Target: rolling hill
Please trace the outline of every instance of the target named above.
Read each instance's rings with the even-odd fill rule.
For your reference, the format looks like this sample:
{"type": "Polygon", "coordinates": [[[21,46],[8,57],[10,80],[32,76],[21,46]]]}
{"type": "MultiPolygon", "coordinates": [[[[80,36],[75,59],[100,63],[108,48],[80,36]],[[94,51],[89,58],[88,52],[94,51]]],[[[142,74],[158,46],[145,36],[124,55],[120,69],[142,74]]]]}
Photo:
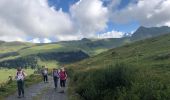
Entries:
{"type": "Polygon", "coordinates": [[[170,75],[170,34],[159,36],[154,38],[148,39],[143,40],[128,44],[117,48],[111,49],[100,54],[84,60],[80,62],[74,64],[68,65],[69,72],[71,77],[70,89],[74,91],[73,95],[75,93],[79,94],[76,99],[74,96],[70,96],[70,100],[129,100],[170,100],[170,83],[169,79],[170,75]]]}
{"type": "MultiPolygon", "coordinates": [[[[43,58],[44,60],[46,54],[50,54],[52,53],[58,55],[58,53],[64,53],[66,54],[62,56],[70,56],[67,54],[71,54],[71,52],[78,56],[78,53],[79,55],[81,50],[81,55],[86,55],[86,57],[91,56],[93,56],[112,48],[114,48],[131,43],[135,41],[143,39],[157,36],[161,35],[166,34],[169,32],[170,32],[170,28],[165,26],[161,27],[151,27],[153,28],[139,27],[139,28],[131,37],[129,36],[124,37],[120,38],[97,39],[91,39],[83,38],[82,40],[70,41],[64,41],[52,43],[43,44],[43,43],[36,44],[32,43],[24,42],[26,43],[20,42],[8,42],[0,41],[0,65],[3,67],[11,67],[11,66],[10,62],[17,62],[17,64],[11,64],[13,65],[19,65],[21,64],[17,61],[23,61],[23,63],[26,59],[29,63],[29,59],[30,59],[30,63],[28,64],[24,63],[24,66],[37,66],[37,65],[39,61],[41,62],[43,58]],[[41,56],[44,55],[44,58],[41,56]]],[[[55,61],[59,62],[58,61],[57,59],[51,59],[49,58],[52,62],[55,61]]],[[[16,67],[17,66],[12,66],[12,67],[16,67]]],[[[84,57],[82,57],[83,58],[84,60],[84,57]]],[[[72,62],[74,61],[69,61],[72,62]]]]}
{"type": "MultiPolygon", "coordinates": [[[[116,47],[120,45],[122,45],[128,41],[128,38],[124,37],[126,38],[116,39],[111,39],[113,38],[107,39],[97,39],[99,40],[93,39],[85,39],[74,41],[63,41],[54,43],[42,44],[25,43],[17,42],[4,42],[1,44],[0,45],[1,46],[0,51],[0,66],[5,67],[10,67],[10,69],[12,64],[12,67],[16,67],[18,65],[26,67],[27,66],[37,66],[39,60],[40,62],[45,59],[47,60],[45,61],[50,61],[47,59],[50,59],[52,61],[62,61],[64,60],[54,59],[57,57],[53,57],[51,56],[53,59],[50,58],[46,59],[47,54],[56,54],[52,56],[58,56],[58,54],[62,53],[66,53],[60,58],[64,58],[64,56],[70,56],[70,57],[67,58],[72,58],[71,56],[73,56],[71,53],[75,54],[77,57],[74,56],[76,58],[81,58],[78,60],[81,60],[88,57],[88,56],[92,56],[98,54],[111,48],[116,47]],[[22,63],[20,62],[19,64],[19,61],[22,61],[22,63]],[[27,61],[28,63],[25,62],[27,61]]],[[[73,59],[70,59],[70,62],[73,62],[73,59]]],[[[67,63],[69,62],[68,60],[67,63]]],[[[67,62],[62,62],[65,63],[67,62]]]]}
{"type": "Polygon", "coordinates": [[[140,40],[148,38],[151,38],[157,36],[166,34],[170,33],[170,27],[166,26],[156,27],[148,27],[150,28],[146,27],[144,27],[142,26],[138,28],[133,34],[131,38],[132,41],[140,40]]]}

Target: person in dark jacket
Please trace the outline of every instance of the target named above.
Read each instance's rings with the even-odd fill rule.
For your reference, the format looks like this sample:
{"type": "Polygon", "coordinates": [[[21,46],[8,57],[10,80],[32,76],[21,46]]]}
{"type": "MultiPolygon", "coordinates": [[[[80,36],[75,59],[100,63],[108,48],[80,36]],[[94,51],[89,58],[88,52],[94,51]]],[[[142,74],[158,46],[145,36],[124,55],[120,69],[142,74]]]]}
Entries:
{"type": "Polygon", "coordinates": [[[54,82],[54,86],[56,90],[57,89],[59,76],[58,69],[54,68],[52,74],[54,82]]]}

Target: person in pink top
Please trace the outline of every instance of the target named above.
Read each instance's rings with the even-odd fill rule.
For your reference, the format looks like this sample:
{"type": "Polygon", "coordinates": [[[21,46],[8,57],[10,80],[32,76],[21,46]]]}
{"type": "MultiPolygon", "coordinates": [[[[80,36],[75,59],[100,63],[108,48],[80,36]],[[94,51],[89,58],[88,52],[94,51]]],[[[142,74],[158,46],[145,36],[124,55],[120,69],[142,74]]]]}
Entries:
{"type": "Polygon", "coordinates": [[[61,93],[64,93],[65,83],[66,85],[67,74],[65,70],[65,68],[62,68],[59,73],[60,81],[60,85],[62,89],[61,93]]]}

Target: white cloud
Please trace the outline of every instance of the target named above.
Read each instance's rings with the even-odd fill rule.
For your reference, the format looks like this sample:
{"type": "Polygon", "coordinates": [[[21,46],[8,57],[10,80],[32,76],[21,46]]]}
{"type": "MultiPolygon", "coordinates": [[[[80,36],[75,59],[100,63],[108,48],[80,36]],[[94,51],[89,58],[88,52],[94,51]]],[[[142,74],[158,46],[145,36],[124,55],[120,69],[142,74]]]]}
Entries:
{"type": "Polygon", "coordinates": [[[52,41],[50,39],[46,38],[34,38],[26,42],[39,43],[51,43],[52,41]]]}
{"type": "MultiPolygon", "coordinates": [[[[11,36],[23,38],[23,40],[25,40],[29,37],[46,38],[54,38],[57,40],[65,40],[80,39],[80,37],[92,37],[96,35],[96,32],[98,32],[106,28],[107,27],[106,23],[108,20],[108,12],[107,8],[102,5],[102,1],[98,0],[81,0],[77,3],[71,6],[70,11],[71,12],[66,13],[62,11],[62,8],[58,11],[54,10],[54,7],[49,7],[48,5],[48,1],[46,0],[0,0],[0,27],[1,25],[0,34],[1,38],[11,36]]],[[[2,38],[7,41],[11,40],[7,38],[2,38]]],[[[16,39],[11,39],[14,40],[16,39]]]]}
{"type": "Polygon", "coordinates": [[[109,32],[108,32],[98,35],[98,38],[119,38],[123,37],[124,33],[122,32],[120,32],[113,30],[109,32]]]}
{"type": "Polygon", "coordinates": [[[130,21],[138,21],[141,25],[146,26],[156,26],[168,25],[170,24],[166,24],[170,22],[170,10],[169,12],[170,6],[170,0],[136,0],[137,2],[133,3],[135,2],[130,3],[126,8],[119,10],[112,10],[110,13],[111,19],[116,23],[126,23],[130,21]]]}
{"type": "Polygon", "coordinates": [[[80,0],[80,1],[73,5],[72,5],[70,10],[72,17],[75,22],[75,24],[74,22],[76,28],[77,28],[76,32],[81,34],[86,37],[93,37],[97,34],[95,33],[103,30],[108,26],[106,24],[108,20],[108,10],[107,8],[103,6],[102,1],[98,0],[80,0]]]}
{"type": "Polygon", "coordinates": [[[0,40],[5,41],[11,42],[12,41],[18,41],[22,42],[27,41],[23,39],[25,38],[23,38],[15,36],[0,36],[0,40]]]}
{"type": "Polygon", "coordinates": [[[46,38],[55,37],[57,38],[57,35],[65,35],[70,34],[68,33],[72,31],[72,22],[70,18],[69,14],[62,12],[61,10],[57,11],[56,11],[48,6],[47,0],[4,0],[0,0],[0,26],[2,27],[0,30],[0,35],[7,36],[24,36],[25,38],[30,36],[31,37],[36,37],[43,38],[48,37],[46,38]]]}
{"type": "Polygon", "coordinates": [[[41,43],[40,39],[39,38],[35,38],[29,41],[27,42],[37,43],[41,43]]]}
{"type": "MultiPolygon", "coordinates": [[[[0,27],[1,25],[0,32],[0,40],[13,41],[19,40],[20,41],[28,41],[27,38],[36,38],[30,41],[35,42],[52,42],[48,39],[53,38],[57,40],[74,40],[80,39],[84,37],[96,37],[98,32],[104,31],[108,27],[107,24],[108,21],[111,20],[115,23],[127,23],[131,21],[139,21],[140,24],[146,26],[153,26],[170,25],[170,0],[131,0],[132,2],[124,8],[120,9],[117,9],[117,6],[120,4],[121,0],[81,0],[75,4],[70,6],[70,12],[67,13],[62,11],[62,9],[58,10],[59,11],[54,10],[54,7],[48,7],[48,0],[0,0],[0,27]],[[103,1],[112,1],[107,7],[103,6],[103,1]]],[[[111,32],[103,33],[102,37],[120,37],[122,33],[113,31],[111,32]]]]}
{"type": "Polygon", "coordinates": [[[49,39],[48,38],[44,38],[43,41],[43,43],[50,43],[53,42],[49,39]]]}

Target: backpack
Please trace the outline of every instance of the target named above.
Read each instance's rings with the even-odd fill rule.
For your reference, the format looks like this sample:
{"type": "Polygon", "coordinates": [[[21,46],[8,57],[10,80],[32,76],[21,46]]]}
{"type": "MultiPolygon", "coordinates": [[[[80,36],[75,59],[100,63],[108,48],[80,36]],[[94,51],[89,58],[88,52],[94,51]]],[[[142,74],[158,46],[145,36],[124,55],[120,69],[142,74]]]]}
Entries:
{"type": "Polygon", "coordinates": [[[47,70],[44,70],[43,73],[45,75],[47,75],[48,71],[47,73],[47,70]]]}
{"type": "Polygon", "coordinates": [[[53,74],[54,77],[59,77],[59,75],[57,71],[54,71],[53,74]]]}
{"type": "Polygon", "coordinates": [[[15,77],[19,80],[23,80],[25,76],[24,72],[22,71],[20,75],[18,71],[17,73],[17,77],[15,77]]]}
{"type": "MultiPolygon", "coordinates": [[[[25,76],[24,72],[22,70],[22,75],[25,76]]],[[[19,73],[17,70],[17,77],[19,73]]]]}
{"type": "Polygon", "coordinates": [[[62,70],[60,73],[60,78],[61,80],[65,80],[67,75],[66,74],[65,70],[64,73],[62,70]]]}

